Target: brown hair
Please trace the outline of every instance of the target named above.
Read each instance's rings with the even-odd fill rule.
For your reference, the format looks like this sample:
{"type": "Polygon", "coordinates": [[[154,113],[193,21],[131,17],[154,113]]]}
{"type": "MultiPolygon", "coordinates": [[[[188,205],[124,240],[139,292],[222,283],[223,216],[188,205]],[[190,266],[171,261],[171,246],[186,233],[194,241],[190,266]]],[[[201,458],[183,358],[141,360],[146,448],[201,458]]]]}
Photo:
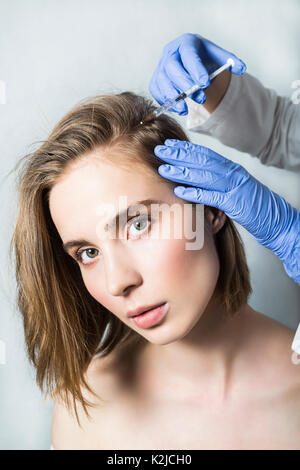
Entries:
{"type": "MultiPolygon", "coordinates": [[[[38,149],[23,157],[23,165],[18,177],[18,213],[10,248],[10,254],[14,249],[17,290],[17,304],[23,319],[27,352],[28,357],[36,369],[36,381],[41,390],[52,396],[61,396],[69,408],[71,395],[78,423],[76,400],[80,402],[88,416],[87,406],[94,406],[83,397],[81,386],[93,393],[83,376],[94,355],[107,356],[121,341],[133,339],[140,336],[94,299],[87,290],[83,282],[79,266],[63,249],[62,242],[50,215],[49,206],[49,192],[70,164],[97,147],[108,149],[116,145],[128,155],[145,165],[146,169],[154,172],[162,162],[153,154],[154,146],[164,143],[167,138],[189,140],[176,120],[166,115],[162,115],[152,122],[142,125],[138,123],[156,108],[152,102],[131,92],[117,94],[102,95],[83,100],[65,115],[38,149]]],[[[227,218],[223,227],[214,237],[220,261],[220,272],[217,287],[221,294],[221,300],[229,316],[233,316],[247,300],[251,290],[247,265],[241,239],[232,221],[227,218]]]]}

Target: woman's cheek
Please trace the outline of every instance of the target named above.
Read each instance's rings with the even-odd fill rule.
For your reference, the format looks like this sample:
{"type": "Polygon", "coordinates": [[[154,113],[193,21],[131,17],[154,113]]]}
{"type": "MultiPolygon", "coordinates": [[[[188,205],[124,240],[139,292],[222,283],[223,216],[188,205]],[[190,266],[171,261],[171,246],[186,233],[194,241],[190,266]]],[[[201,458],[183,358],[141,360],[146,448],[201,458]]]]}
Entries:
{"type": "Polygon", "coordinates": [[[112,296],[109,294],[105,284],[105,278],[100,274],[95,271],[99,271],[98,270],[87,268],[90,271],[84,272],[83,270],[82,274],[83,280],[86,287],[91,296],[109,310],[113,309],[112,296]]]}
{"type": "Polygon", "coordinates": [[[159,260],[159,271],[160,275],[163,279],[167,279],[173,283],[178,279],[178,280],[183,278],[191,268],[187,269],[188,258],[187,253],[185,249],[185,240],[175,239],[173,240],[169,240],[160,251],[159,260]]]}
{"type": "Polygon", "coordinates": [[[190,250],[186,248],[187,240],[169,240],[165,247],[160,252],[157,274],[158,278],[167,281],[168,285],[181,295],[182,298],[199,298],[200,301],[203,296],[203,300],[210,298],[213,293],[219,274],[219,259],[213,243],[208,238],[200,250],[190,250]]]}

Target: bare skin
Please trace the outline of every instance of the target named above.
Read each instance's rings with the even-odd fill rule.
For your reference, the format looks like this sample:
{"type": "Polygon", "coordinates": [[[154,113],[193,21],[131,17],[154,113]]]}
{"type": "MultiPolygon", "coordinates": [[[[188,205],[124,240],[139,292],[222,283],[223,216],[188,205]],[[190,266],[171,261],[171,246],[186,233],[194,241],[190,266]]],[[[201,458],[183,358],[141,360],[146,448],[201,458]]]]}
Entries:
{"type": "Polygon", "coordinates": [[[230,83],[231,73],[227,70],[218,75],[206,90],[205,88],[206,100],[202,106],[210,113],[214,112],[217,107],[225,95],[230,83]]]}
{"type": "Polygon", "coordinates": [[[300,449],[300,363],[292,360],[291,343],[295,332],[275,320],[253,310],[248,304],[241,310],[240,314],[219,330],[220,334],[230,328],[232,335],[232,347],[227,357],[227,365],[212,373],[208,370],[200,370],[183,355],[172,362],[167,355],[160,355],[158,346],[142,341],[139,346],[119,348],[112,356],[102,359],[95,359],[91,364],[86,375],[89,385],[107,402],[102,404],[86,392],[86,397],[96,404],[96,408],[90,408],[90,421],[80,409],[81,430],[78,426],[75,417],[70,414],[62,404],[55,402],[52,432],[52,442],[55,449],[243,449],[300,449]],[[137,372],[132,379],[130,372],[135,358],[137,372]]]}
{"type": "MultiPolygon", "coordinates": [[[[50,196],[51,215],[64,243],[71,239],[84,237],[91,240],[87,245],[100,252],[95,258],[83,260],[89,265],[79,265],[86,286],[93,297],[138,333],[140,340],[136,345],[120,344],[108,357],[92,361],[85,376],[89,385],[106,402],[102,402],[84,391],[84,396],[96,406],[89,409],[90,421],[78,405],[81,428],[77,424],[75,415],[68,412],[64,405],[56,401],[53,416],[52,442],[55,449],[292,449],[300,449],[300,364],[293,363],[291,347],[294,331],[245,305],[230,321],[223,317],[219,299],[215,289],[219,273],[219,263],[213,236],[226,220],[222,211],[208,211],[205,229],[204,245],[200,250],[190,251],[185,249],[185,239],[162,239],[134,237],[129,227],[130,240],[107,239],[99,240],[95,235],[99,221],[94,215],[99,204],[104,201],[115,202],[119,195],[126,194],[130,202],[155,196],[171,204],[177,199],[166,182],[151,178],[145,171],[130,172],[118,166],[106,165],[93,154],[79,166],[71,169],[54,187],[50,196]],[[161,324],[149,329],[139,328],[126,317],[126,310],[138,305],[155,303],[166,299],[170,304],[170,312],[161,324]]],[[[149,229],[155,231],[157,226],[154,222],[149,229]]]]}

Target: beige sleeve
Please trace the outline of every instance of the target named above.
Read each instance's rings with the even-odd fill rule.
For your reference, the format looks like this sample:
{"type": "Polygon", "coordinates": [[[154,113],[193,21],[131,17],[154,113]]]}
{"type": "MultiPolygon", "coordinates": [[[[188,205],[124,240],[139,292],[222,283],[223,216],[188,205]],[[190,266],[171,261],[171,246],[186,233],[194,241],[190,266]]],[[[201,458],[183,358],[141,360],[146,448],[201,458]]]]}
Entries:
{"type": "Polygon", "coordinates": [[[292,170],[300,169],[300,105],[295,104],[288,98],[278,96],[275,91],[264,87],[259,80],[249,74],[240,75],[232,74],[230,84],[224,97],[214,112],[210,114],[203,106],[188,98],[186,99],[189,111],[186,120],[188,130],[208,135],[216,138],[226,145],[257,157],[265,164],[292,170]]]}

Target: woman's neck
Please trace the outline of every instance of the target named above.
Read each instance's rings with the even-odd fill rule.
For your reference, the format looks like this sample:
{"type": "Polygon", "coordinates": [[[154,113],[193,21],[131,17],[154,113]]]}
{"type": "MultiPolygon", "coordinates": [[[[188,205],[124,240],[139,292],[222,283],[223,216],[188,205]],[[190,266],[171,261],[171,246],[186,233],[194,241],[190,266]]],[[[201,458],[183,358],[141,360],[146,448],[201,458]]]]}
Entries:
{"type": "Polygon", "coordinates": [[[245,350],[248,330],[253,310],[246,304],[232,317],[227,317],[217,298],[213,298],[198,322],[185,337],[166,345],[157,345],[150,342],[143,351],[143,364],[141,368],[148,371],[149,375],[153,374],[151,383],[154,383],[153,377],[168,380],[168,376],[176,381],[176,376],[182,383],[191,384],[191,390],[195,390],[195,385],[208,387],[211,393],[219,394],[219,399],[225,399],[235,366],[240,359],[241,353],[245,350]]]}

